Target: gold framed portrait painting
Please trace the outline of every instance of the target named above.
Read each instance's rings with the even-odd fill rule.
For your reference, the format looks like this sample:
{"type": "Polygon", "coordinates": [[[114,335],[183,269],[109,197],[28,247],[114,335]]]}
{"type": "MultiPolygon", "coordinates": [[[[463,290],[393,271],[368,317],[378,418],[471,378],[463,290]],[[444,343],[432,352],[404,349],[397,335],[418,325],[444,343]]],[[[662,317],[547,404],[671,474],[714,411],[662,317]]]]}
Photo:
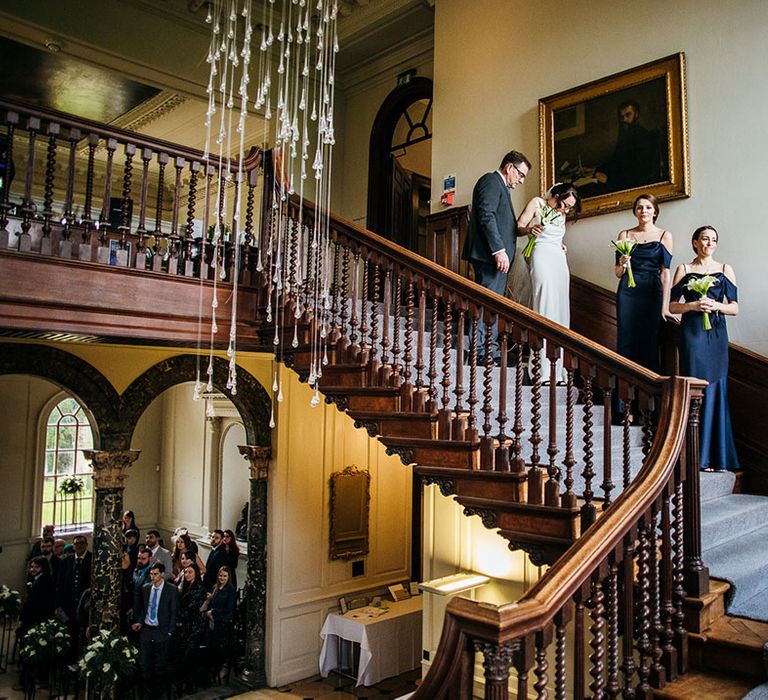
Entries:
{"type": "Polygon", "coordinates": [[[630,208],[638,193],[651,193],[661,200],[690,197],[685,84],[685,58],[682,52],[556,94],[539,100],[541,177],[542,193],[556,182],[569,182],[577,186],[582,198],[582,216],[589,216],[630,208]]]}

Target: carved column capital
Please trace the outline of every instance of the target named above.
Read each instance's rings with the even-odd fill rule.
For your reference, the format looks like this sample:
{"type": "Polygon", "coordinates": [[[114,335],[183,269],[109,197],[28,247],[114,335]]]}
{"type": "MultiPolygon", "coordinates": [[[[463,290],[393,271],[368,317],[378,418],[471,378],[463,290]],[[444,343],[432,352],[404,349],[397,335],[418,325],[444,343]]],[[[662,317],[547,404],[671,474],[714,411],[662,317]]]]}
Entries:
{"type": "Polygon", "coordinates": [[[271,460],[271,447],[266,447],[247,445],[239,445],[238,448],[243,457],[249,462],[250,474],[250,479],[262,479],[266,480],[268,476],[269,464],[271,460]]]}
{"type": "Polygon", "coordinates": [[[91,462],[93,469],[93,483],[95,489],[123,488],[126,476],[125,471],[140,455],[140,450],[117,450],[113,451],[87,450],[82,450],[85,457],[91,462]]]}

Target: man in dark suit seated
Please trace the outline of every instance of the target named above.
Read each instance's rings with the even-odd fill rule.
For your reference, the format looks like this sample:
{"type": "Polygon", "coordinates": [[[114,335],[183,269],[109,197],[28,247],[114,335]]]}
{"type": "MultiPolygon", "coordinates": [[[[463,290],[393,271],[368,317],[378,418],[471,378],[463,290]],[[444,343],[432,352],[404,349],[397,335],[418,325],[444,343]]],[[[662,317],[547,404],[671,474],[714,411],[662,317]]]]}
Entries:
{"type": "Polygon", "coordinates": [[[135,632],[139,632],[138,661],[144,688],[149,697],[159,697],[162,693],[162,684],[171,678],[169,664],[169,644],[176,625],[178,602],[178,588],[164,579],[165,567],[160,563],[154,563],[150,568],[150,583],[145,584],[137,597],[133,615],[134,622],[130,628],[135,632]]]}
{"type": "MultiPolygon", "coordinates": [[[[470,219],[462,257],[472,265],[475,282],[502,296],[505,292],[508,272],[515,255],[517,236],[517,222],[510,195],[510,191],[523,182],[531,167],[529,160],[522,153],[512,150],[504,156],[498,169],[482,176],[475,185],[473,192],[470,219]]],[[[481,363],[485,361],[486,324],[481,321],[478,325],[478,355],[481,363]]],[[[492,354],[494,361],[499,361],[499,351],[495,324],[492,330],[492,354]]]]}
{"type": "Polygon", "coordinates": [[[225,548],[223,544],[223,538],[224,534],[222,530],[216,528],[211,535],[211,541],[212,549],[206,562],[206,571],[203,578],[203,582],[207,591],[210,592],[216,583],[219,569],[228,564],[228,556],[225,548]]]}

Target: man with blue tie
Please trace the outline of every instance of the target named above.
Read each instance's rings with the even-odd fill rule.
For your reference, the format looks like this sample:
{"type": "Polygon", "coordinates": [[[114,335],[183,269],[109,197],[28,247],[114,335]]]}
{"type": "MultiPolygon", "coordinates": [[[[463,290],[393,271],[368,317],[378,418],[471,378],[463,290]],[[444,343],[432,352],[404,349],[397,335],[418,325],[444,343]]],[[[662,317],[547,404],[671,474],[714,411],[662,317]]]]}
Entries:
{"type": "MultiPolygon", "coordinates": [[[[509,191],[523,182],[531,167],[530,162],[524,154],[513,150],[504,156],[498,169],[482,176],[474,186],[469,225],[462,255],[472,266],[476,283],[504,296],[509,268],[514,258],[517,238],[517,223],[509,191]]],[[[478,325],[478,353],[481,363],[485,361],[486,324],[481,321],[478,325]]],[[[495,362],[499,361],[499,349],[494,325],[492,332],[492,355],[495,362]]]]}
{"type": "Polygon", "coordinates": [[[163,678],[170,679],[170,670],[168,666],[168,649],[171,636],[175,630],[178,604],[178,589],[164,580],[165,566],[160,563],[154,563],[150,568],[150,582],[144,585],[140,595],[136,599],[136,606],[134,610],[134,622],[131,627],[134,632],[140,632],[138,660],[144,686],[150,697],[156,697],[162,689],[158,687],[163,678]]]}

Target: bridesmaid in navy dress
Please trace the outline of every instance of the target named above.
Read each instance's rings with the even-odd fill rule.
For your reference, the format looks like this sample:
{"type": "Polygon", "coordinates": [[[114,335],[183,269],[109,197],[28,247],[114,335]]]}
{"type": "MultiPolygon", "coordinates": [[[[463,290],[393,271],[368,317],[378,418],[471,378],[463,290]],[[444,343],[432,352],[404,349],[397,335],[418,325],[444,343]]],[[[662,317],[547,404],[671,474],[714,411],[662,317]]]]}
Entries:
{"type": "Polygon", "coordinates": [[[690,264],[679,266],[675,273],[670,307],[673,312],[682,314],[682,324],[679,343],[680,374],[704,379],[709,383],[705,390],[700,422],[700,467],[709,471],[740,469],[734,442],[727,397],[728,353],[728,336],[725,316],[735,316],[738,312],[738,299],[735,275],[730,265],[719,263],[712,258],[718,242],[718,232],[710,225],[697,228],[692,237],[692,243],[696,256],[690,264]],[[717,279],[717,283],[711,287],[704,298],[697,292],[685,288],[689,280],[699,278],[709,274],[717,279]],[[710,314],[711,330],[704,330],[703,311],[710,314]]]}
{"type": "Polygon", "coordinates": [[[665,319],[676,320],[669,312],[670,267],[673,247],[672,234],[656,225],[659,209],[657,199],[651,194],[642,194],[635,199],[633,212],[637,219],[637,226],[619,233],[618,240],[631,239],[637,242],[631,253],[631,260],[617,252],[615,274],[619,281],[617,293],[617,353],[655,372],[660,372],[660,356],[658,338],[660,327],[665,319]],[[626,269],[630,262],[636,286],[629,289],[626,269]]]}

